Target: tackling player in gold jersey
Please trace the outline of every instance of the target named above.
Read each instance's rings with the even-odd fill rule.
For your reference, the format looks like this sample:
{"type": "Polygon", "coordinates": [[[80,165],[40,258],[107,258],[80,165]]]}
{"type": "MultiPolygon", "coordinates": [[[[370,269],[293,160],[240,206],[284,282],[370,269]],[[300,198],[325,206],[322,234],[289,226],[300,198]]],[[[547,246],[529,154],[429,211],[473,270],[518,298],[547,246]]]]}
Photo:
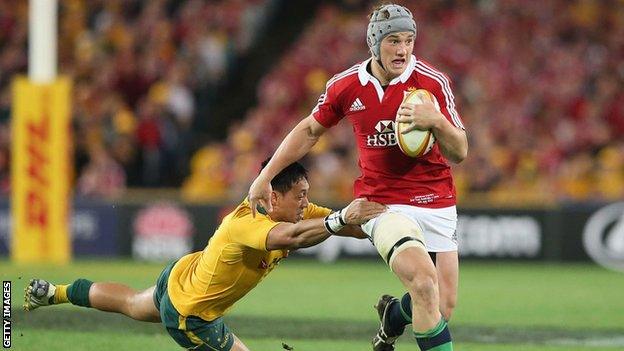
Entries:
{"type": "Polygon", "coordinates": [[[253,217],[249,203],[246,199],[233,211],[225,217],[203,251],[191,253],[168,265],[159,276],[156,285],[143,291],[136,291],[125,285],[117,283],[94,283],[85,279],[79,279],[68,285],[55,285],[41,279],[32,279],[26,291],[24,308],[30,310],[43,306],[70,302],[75,305],[94,308],[102,311],[117,312],[140,321],[161,322],[175,341],[184,348],[196,350],[243,351],[249,350],[229,329],[222,318],[232,306],[258,284],[288,254],[289,250],[318,244],[333,234],[367,238],[358,225],[386,211],[384,205],[358,198],[337,213],[308,202],[308,190],[307,171],[298,163],[293,163],[277,175],[271,182],[273,189],[271,196],[272,210],[268,213],[259,207],[260,215],[253,217]]]}

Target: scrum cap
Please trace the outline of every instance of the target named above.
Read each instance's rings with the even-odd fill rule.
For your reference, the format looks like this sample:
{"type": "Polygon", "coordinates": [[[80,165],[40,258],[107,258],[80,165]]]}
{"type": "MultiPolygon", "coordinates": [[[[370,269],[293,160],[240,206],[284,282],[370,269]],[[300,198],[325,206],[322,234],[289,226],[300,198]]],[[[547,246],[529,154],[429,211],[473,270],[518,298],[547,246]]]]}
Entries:
{"type": "Polygon", "coordinates": [[[380,55],[380,47],[382,39],[391,33],[400,32],[413,32],[415,36],[417,32],[416,25],[411,12],[406,8],[402,6],[394,4],[389,4],[382,6],[374,11],[371,16],[367,31],[367,42],[370,49],[374,56],[379,59],[380,55]]]}

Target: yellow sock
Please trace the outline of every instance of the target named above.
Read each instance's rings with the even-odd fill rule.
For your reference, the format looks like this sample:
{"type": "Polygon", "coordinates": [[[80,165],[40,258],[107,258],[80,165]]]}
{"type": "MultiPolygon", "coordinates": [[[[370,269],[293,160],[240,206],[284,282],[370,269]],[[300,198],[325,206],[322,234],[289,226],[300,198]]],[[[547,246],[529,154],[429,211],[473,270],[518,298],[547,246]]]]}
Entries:
{"type": "Polygon", "coordinates": [[[69,301],[67,295],[67,289],[68,285],[56,285],[56,290],[53,299],[53,304],[55,304],[68,303],[69,301]]]}

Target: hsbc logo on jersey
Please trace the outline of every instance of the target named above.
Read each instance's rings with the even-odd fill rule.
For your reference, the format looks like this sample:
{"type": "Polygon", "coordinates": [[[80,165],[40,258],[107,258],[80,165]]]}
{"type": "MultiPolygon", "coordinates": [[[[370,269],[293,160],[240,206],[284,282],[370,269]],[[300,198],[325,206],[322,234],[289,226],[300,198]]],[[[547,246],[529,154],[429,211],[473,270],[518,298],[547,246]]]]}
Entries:
{"type": "Polygon", "coordinates": [[[393,120],[380,120],[375,126],[375,131],[378,133],[371,135],[367,135],[367,141],[366,145],[369,147],[385,147],[398,145],[394,131],[395,123],[393,120]]]}
{"type": "Polygon", "coordinates": [[[385,133],[394,132],[394,126],[395,122],[391,120],[381,120],[376,124],[375,129],[378,133],[385,133]]]}

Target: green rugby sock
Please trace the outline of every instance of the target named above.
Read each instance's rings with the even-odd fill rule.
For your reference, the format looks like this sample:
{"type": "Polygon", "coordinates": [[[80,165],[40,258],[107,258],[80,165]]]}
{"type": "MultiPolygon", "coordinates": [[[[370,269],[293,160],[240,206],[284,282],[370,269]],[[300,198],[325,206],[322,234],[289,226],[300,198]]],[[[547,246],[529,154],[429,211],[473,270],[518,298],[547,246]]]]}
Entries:
{"type": "Polygon", "coordinates": [[[414,331],[414,335],[419,346],[422,351],[453,351],[452,338],[446,321],[442,317],[440,322],[432,329],[421,334],[414,331]]]}
{"type": "Polygon", "coordinates": [[[78,279],[67,287],[67,297],[70,302],[75,305],[80,306],[86,307],[90,307],[89,296],[89,291],[91,286],[94,282],[84,279],[78,279]]]}

